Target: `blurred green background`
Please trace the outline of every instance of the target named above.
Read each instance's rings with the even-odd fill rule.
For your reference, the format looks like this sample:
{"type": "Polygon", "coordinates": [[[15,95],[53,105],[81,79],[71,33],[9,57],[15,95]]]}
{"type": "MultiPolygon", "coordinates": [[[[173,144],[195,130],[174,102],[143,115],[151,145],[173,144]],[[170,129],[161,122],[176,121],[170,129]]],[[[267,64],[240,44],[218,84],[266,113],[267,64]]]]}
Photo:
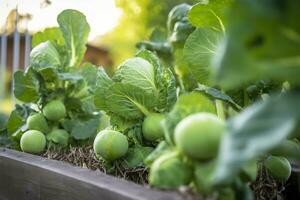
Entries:
{"type": "Polygon", "coordinates": [[[119,64],[127,58],[133,56],[136,51],[135,44],[143,39],[147,39],[152,31],[156,28],[165,29],[166,27],[166,23],[169,11],[176,5],[183,3],[194,4],[200,1],[198,0],[116,0],[117,7],[121,8],[123,12],[120,19],[119,24],[110,32],[109,32],[95,41],[98,44],[107,46],[110,51],[111,55],[113,59],[114,67],[119,64]]]}

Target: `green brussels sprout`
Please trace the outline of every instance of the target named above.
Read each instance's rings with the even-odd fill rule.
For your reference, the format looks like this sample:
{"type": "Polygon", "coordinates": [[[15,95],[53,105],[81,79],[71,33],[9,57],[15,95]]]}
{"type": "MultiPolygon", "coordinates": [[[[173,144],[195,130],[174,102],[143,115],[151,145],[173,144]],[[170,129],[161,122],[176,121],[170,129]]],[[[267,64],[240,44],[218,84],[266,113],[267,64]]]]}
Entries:
{"type": "Polygon", "coordinates": [[[222,135],[225,129],[225,122],[218,118],[216,115],[208,113],[197,113],[199,114],[194,114],[187,117],[182,120],[178,124],[175,129],[175,142],[178,148],[185,154],[190,157],[194,159],[201,160],[206,160],[214,158],[217,155],[222,135]]]}
{"type": "Polygon", "coordinates": [[[168,189],[172,188],[176,188],[180,186],[187,185],[191,182],[192,176],[192,171],[190,167],[180,159],[177,152],[167,152],[167,153],[161,156],[156,160],[154,162],[150,167],[149,180],[150,185],[160,188],[168,189]]]}
{"type": "Polygon", "coordinates": [[[213,190],[213,180],[212,182],[213,174],[216,164],[216,162],[217,161],[213,160],[205,163],[195,163],[194,176],[194,182],[197,189],[200,193],[205,194],[210,194],[213,190]]]}
{"type": "Polygon", "coordinates": [[[51,141],[64,147],[68,146],[69,134],[66,130],[62,129],[54,129],[46,136],[48,141],[51,141]]]}
{"type": "Polygon", "coordinates": [[[128,144],[127,137],[121,133],[116,131],[110,130],[104,130],[99,132],[94,141],[93,148],[96,155],[99,156],[103,157],[105,160],[112,161],[120,158],[126,154],[128,150],[128,144]]]}
{"type": "Polygon", "coordinates": [[[285,157],[275,156],[270,156],[265,160],[264,164],[268,172],[275,180],[284,182],[288,180],[291,174],[291,166],[289,162],[285,157]]]}
{"type": "Polygon", "coordinates": [[[46,139],[43,133],[39,131],[35,130],[28,130],[30,131],[26,131],[22,136],[20,142],[20,146],[22,150],[23,151],[28,153],[37,154],[43,152],[46,146],[46,139]]]}
{"type": "Polygon", "coordinates": [[[160,114],[151,114],[144,119],[142,127],[143,133],[144,138],[149,141],[156,141],[164,137],[163,126],[162,128],[161,122],[164,118],[164,115],[160,114]]]}
{"type": "Polygon", "coordinates": [[[43,113],[47,119],[53,121],[57,121],[65,117],[66,113],[66,109],[64,103],[60,100],[53,100],[45,105],[43,109],[43,113]]]}
{"type": "Polygon", "coordinates": [[[50,129],[47,123],[46,119],[42,113],[37,113],[32,115],[27,118],[27,124],[29,129],[32,130],[36,130],[41,131],[41,132],[46,134],[47,133],[51,130],[50,129]]]}

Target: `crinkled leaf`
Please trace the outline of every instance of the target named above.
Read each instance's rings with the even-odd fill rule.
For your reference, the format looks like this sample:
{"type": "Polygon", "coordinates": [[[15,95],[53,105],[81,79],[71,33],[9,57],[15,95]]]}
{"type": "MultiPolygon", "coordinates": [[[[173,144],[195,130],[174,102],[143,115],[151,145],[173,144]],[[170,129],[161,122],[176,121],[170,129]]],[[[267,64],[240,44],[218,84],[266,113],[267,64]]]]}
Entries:
{"type": "Polygon", "coordinates": [[[44,68],[49,67],[57,68],[61,66],[60,57],[60,56],[57,50],[53,44],[49,41],[48,41],[41,43],[34,48],[32,50],[30,54],[30,66],[34,68],[37,72],[38,71],[44,68]]]}
{"type": "Polygon", "coordinates": [[[31,71],[28,71],[25,73],[21,71],[18,71],[14,73],[14,93],[15,97],[21,101],[28,103],[37,101],[39,97],[39,86],[38,82],[33,75],[31,71]]]}
{"type": "Polygon", "coordinates": [[[86,50],[86,45],[90,29],[89,25],[86,20],[86,17],[80,12],[75,10],[67,9],[69,10],[65,10],[59,14],[57,20],[64,38],[66,47],[69,57],[69,61],[68,65],[72,67],[73,66],[78,66],[81,62],[83,58],[84,54],[86,50]]]}
{"type": "Polygon", "coordinates": [[[95,117],[87,119],[76,119],[66,120],[63,122],[63,126],[69,133],[70,131],[71,136],[78,140],[91,138],[97,134],[98,126],[99,128],[100,122],[99,117],[95,116],[95,117]]]}
{"type": "Polygon", "coordinates": [[[296,123],[296,118],[300,116],[299,104],[300,100],[300,95],[296,93],[287,93],[279,96],[274,96],[269,98],[265,101],[256,103],[245,110],[240,114],[229,121],[227,131],[224,135],[219,152],[218,165],[214,179],[216,183],[224,183],[232,181],[236,174],[240,171],[243,166],[251,160],[268,151],[281,143],[291,132],[294,128],[296,123]]]}
{"type": "Polygon", "coordinates": [[[140,88],[132,85],[127,84],[115,83],[109,88],[110,92],[106,95],[105,100],[107,103],[106,105],[109,111],[117,114],[122,117],[126,119],[134,119],[143,118],[144,116],[149,114],[149,112],[153,110],[157,103],[156,100],[151,93],[146,92],[140,88]]]}
{"type": "Polygon", "coordinates": [[[210,28],[197,28],[188,38],[184,46],[183,55],[185,60],[189,63],[188,67],[197,81],[203,84],[208,84],[210,76],[211,70],[211,61],[216,53],[216,49],[219,42],[223,36],[223,34],[210,28]]]}
{"type": "Polygon", "coordinates": [[[112,79],[116,82],[133,85],[133,86],[138,87],[146,92],[151,93],[152,93],[157,96],[158,94],[158,89],[155,80],[155,69],[153,64],[144,59],[137,57],[136,58],[132,58],[128,59],[123,63],[119,66],[112,79]]]}
{"type": "Polygon", "coordinates": [[[156,84],[159,91],[159,96],[158,98],[159,102],[158,109],[162,111],[169,111],[176,101],[177,98],[176,93],[176,85],[175,78],[171,70],[164,68],[163,67],[160,62],[157,56],[149,51],[145,50],[140,52],[136,55],[146,60],[151,63],[154,69],[155,77],[155,84],[156,84]]]}
{"type": "Polygon", "coordinates": [[[134,148],[130,148],[128,152],[124,158],[123,164],[125,168],[130,168],[143,167],[144,165],[144,160],[153,150],[153,148],[151,147],[135,146],[134,148]]]}

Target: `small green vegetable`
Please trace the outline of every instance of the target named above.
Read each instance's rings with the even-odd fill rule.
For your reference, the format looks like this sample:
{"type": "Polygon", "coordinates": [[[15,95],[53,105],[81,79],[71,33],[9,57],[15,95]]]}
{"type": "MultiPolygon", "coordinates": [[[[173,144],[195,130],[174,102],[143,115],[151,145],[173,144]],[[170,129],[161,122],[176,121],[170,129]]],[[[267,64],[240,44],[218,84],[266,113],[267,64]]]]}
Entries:
{"type": "Polygon", "coordinates": [[[29,153],[37,154],[40,153],[45,150],[46,144],[46,139],[43,133],[39,131],[35,130],[29,130],[22,135],[20,142],[20,144],[22,151],[29,153]]]}
{"type": "Polygon", "coordinates": [[[27,118],[27,124],[29,129],[32,130],[36,130],[41,131],[41,132],[46,134],[47,133],[50,131],[49,127],[47,123],[46,119],[42,113],[37,113],[32,115],[27,118]]]}
{"type": "Polygon", "coordinates": [[[53,121],[57,121],[65,117],[66,113],[66,109],[65,106],[62,101],[58,100],[54,100],[45,105],[45,107],[43,109],[43,113],[47,119],[53,121]]]}
{"type": "Polygon", "coordinates": [[[183,185],[188,185],[191,181],[192,175],[192,171],[189,166],[180,159],[177,152],[168,152],[160,157],[156,160],[155,160],[150,169],[149,180],[150,185],[160,188],[168,189],[172,188],[176,188],[183,185]]]}
{"type": "Polygon", "coordinates": [[[164,115],[160,114],[152,114],[148,116],[147,116],[143,122],[142,128],[143,130],[143,135],[146,140],[151,141],[155,141],[161,138],[163,138],[164,134],[163,132],[163,128],[161,124],[161,122],[164,118],[164,115]]]}
{"type": "Polygon", "coordinates": [[[275,156],[270,156],[265,160],[264,164],[267,170],[271,176],[275,179],[279,181],[287,181],[291,174],[291,166],[289,162],[285,157],[275,156]]]}
{"type": "Polygon", "coordinates": [[[128,142],[126,136],[119,132],[111,130],[104,130],[99,132],[94,141],[93,147],[94,149],[95,154],[102,157],[106,160],[111,161],[115,160],[123,156],[127,153],[128,147],[128,142]]]}
{"type": "Polygon", "coordinates": [[[53,129],[47,136],[47,138],[48,140],[58,144],[64,147],[68,146],[69,134],[66,130],[62,129],[53,129]]]}
{"type": "Polygon", "coordinates": [[[201,160],[205,160],[213,158],[217,155],[220,141],[222,136],[222,134],[225,128],[225,123],[221,120],[215,115],[208,113],[200,113],[194,114],[189,116],[184,119],[176,126],[175,131],[175,140],[176,144],[181,151],[188,156],[195,159],[201,160]]]}
{"type": "Polygon", "coordinates": [[[213,175],[216,164],[216,162],[217,161],[213,160],[205,163],[195,163],[194,176],[194,182],[197,189],[200,193],[204,194],[208,194],[212,192],[213,190],[213,175]]]}

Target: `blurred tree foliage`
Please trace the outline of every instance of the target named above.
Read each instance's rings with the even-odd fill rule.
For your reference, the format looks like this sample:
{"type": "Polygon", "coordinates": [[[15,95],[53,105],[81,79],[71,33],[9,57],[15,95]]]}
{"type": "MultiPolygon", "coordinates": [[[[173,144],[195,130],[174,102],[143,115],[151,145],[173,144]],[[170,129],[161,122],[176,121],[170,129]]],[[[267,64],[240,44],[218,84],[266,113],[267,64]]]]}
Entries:
{"type": "Polygon", "coordinates": [[[165,29],[166,25],[167,17],[170,10],[177,4],[184,3],[194,4],[200,0],[115,0],[118,7],[122,9],[122,14],[118,25],[110,32],[100,39],[99,43],[103,44],[109,48],[114,61],[114,66],[116,66],[129,57],[135,54],[136,51],[135,44],[143,39],[147,39],[154,28],[158,28],[165,29]]]}

